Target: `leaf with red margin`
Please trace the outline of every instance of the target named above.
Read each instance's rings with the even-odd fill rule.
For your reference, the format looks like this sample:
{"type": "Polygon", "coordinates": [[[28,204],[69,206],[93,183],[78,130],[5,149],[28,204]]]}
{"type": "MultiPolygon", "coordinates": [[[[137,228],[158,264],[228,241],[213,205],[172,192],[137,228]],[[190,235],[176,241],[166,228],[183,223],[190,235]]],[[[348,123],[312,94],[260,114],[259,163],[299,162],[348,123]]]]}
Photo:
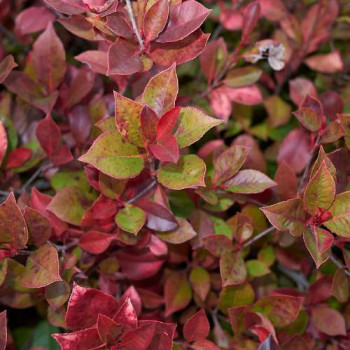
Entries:
{"type": "Polygon", "coordinates": [[[91,70],[95,72],[103,75],[107,75],[108,67],[108,56],[107,52],[99,50],[90,50],[82,53],[76,56],[74,58],[80,62],[87,64],[91,70]]]}
{"type": "Polygon", "coordinates": [[[129,75],[133,74],[142,70],[142,62],[138,54],[139,50],[138,46],[131,42],[125,40],[120,38],[110,46],[108,50],[108,64],[107,75],[129,75]]]}
{"type": "Polygon", "coordinates": [[[18,66],[14,60],[14,58],[12,55],[8,55],[0,61],[0,84],[4,81],[13,69],[14,68],[18,66]]]}
{"type": "Polygon", "coordinates": [[[105,132],[96,139],[88,151],[78,159],[82,162],[88,163],[107,175],[117,179],[123,179],[132,178],[138,175],[144,167],[144,160],[141,154],[140,155],[137,147],[128,142],[124,142],[121,134],[117,131],[110,132],[105,132]]]}
{"type": "Polygon", "coordinates": [[[0,350],[4,350],[6,349],[7,339],[7,311],[5,310],[0,313],[0,350]]]}
{"type": "Polygon", "coordinates": [[[127,299],[129,298],[137,316],[141,315],[142,307],[142,302],[140,296],[138,292],[133,285],[130,285],[124,293],[122,297],[123,299],[127,299]]]}
{"type": "Polygon", "coordinates": [[[270,222],[277,230],[282,231],[289,231],[292,235],[296,236],[300,236],[306,231],[305,222],[307,215],[304,209],[303,203],[301,199],[298,198],[285,201],[266,207],[262,207],[261,209],[264,213],[270,222]]]}
{"type": "Polygon", "coordinates": [[[127,39],[131,39],[133,35],[132,27],[131,26],[127,18],[125,13],[121,12],[116,12],[106,16],[106,20],[107,19],[105,23],[106,27],[119,36],[120,36],[127,39]]]}
{"type": "Polygon", "coordinates": [[[331,248],[334,241],[334,238],[332,234],[328,231],[321,228],[317,228],[316,230],[317,240],[317,248],[319,253],[322,254],[326,252],[327,250],[331,248]]]}
{"type": "MultiPolygon", "coordinates": [[[[328,260],[330,254],[330,250],[329,249],[325,251],[322,253],[320,253],[320,244],[317,243],[316,237],[314,233],[307,229],[307,230],[304,231],[303,236],[304,242],[309,252],[315,263],[317,269],[325,262],[328,260]]],[[[327,238],[328,237],[328,233],[323,233],[324,230],[320,228],[316,228],[316,232],[317,238],[322,235],[326,237],[327,238]]],[[[325,244],[327,245],[326,246],[330,244],[325,244]]],[[[329,242],[329,238],[328,241],[329,242]]]]}
{"type": "Polygon", "coordinates": [[[62,280],[63,281],[58,281],[51,284],[45,288],[45,298],[49,304],[52,308],[56,309],[64,305],[68,299],[70,295],[71,290],[69,285],[66,281],[62,280]]]}
{"type": "Polygon", "coordinates": [[[188,154],[190,155],[181,156],[179,160],[176,164],[168,163],[160,168],[157,173],[158,182],[167,188],[177,190],[194,187],[201,186],[205,186],[204,178],[206,170],[206,166],[203,160],[197,156],[192,154],[188,154]]]}
{"type": "Polygon", "coordinates": [[[28,160],[29,160],[32,154],[32,150],[27,148],[19,147],[11,152],[8,156],[6,164],[6,169],[11,169],[16,168],[22,165],[28,160]]]}
{"type": "Polygon", "coordinates": [[[337,311],[326,306],[319,305],[321,306],[316,307],[311,310],[311,319],[315,327],[321,332],[327,335],[332,336],[340,336],[338,335],[344,336],[347,334],[346,329],[345,320],[343,316],[337,311]]]}
{"type": "Polygon", "coordinates": [[[156,233],[159,238],[163,241],[173,244],[181,244],[188,241],[197,236],[197,234],[194,230],[190,223],[186,220],[186,219],[178,217],[177,219],[179,226],[177,229],[167,232],[158,232],[156,233]]]}
{"type": "Polygon", "coordinates": [[[61,333],[52,334],[52,336],[59,344],[62,350],[91,350],[99,348],[104,349],[106,346],[100,347],[104,344],[100,340],[98,332],[96,328],[90,328],[75,332],[60,334],[61,333]]]}
{"type": "Polygon", "coordinates": [[[23,215],[28,227],[29,233],[29,243],[38,246],[38,247],[42,245],[50,238],[51,234],[51,226],[49,220],[42,214],[38,211],[30,207],[26,206],[23,215]]]}
{"type": "Polygon", "coordinates": [[[342,71],[344,67],[344,64],[339,51],[335,51],[327,54],[319,54],[311,56],[305,59],[305,64],[311,69],[315,71],[323,73],[330,74],[342,71]]]}
{"type": "Polygon", "coordinates": [[[56,33],[51,22],[50,22],[43,33],[38,38],[34,43],[32,56],[34,68],[36,74],[37,82],[46,87],[47,91],[51,92],[59,86],[64,76],[66,69],[66,63],[65,50],[63,45],[56,33]]]}
{"type": "Polygon", "coordinates": [[[143,26],[143,30],[146,40],[146,44],[151,41],[157,38],[159,34],[163,31],[167,23],[169,14],[169,4],[168,0],[157,0],[154,4],[146,13],[144,19],[143,26]]]}
{"type": "Polygon", "coordinates": [[[115,217],[115,221],[118,226],[123,230],[132,234],[137,235],[144,225],[146,221],[146,214],[141,208],[131,205],[127,205],[119,211],[115,217]]]}
{"type": "Polygon", "coordinates": [[[125,325],[133,329],[137,328],[138,323],[136,311],[129,297],[125,297],[119,301],[119,305],[118,309],[113,317],[113,319],[116,323],[125,325]]]}
{"type": "Polygon", "coordinates": [[[0,123],[0,167],[5,156],[8,144],[7,135],[5,128],[1,120],[0,123]]]}
{"type": "Polygon", "coordinates": [[[262,97],[261,93],[259,89],[256,85],[250,85],[252,86],[248,86],[237,88],[223,88],[225,93],[226,93],[230,100],[234,102],[246,105],[254,105],[262,103],[262,97]]]}
{"type": "Polygon", "coordinates": [[[339,194],[336,196],[334,201],[332,205],[328,210],[332,215],[330,219],[323,224],[331,231],[339,236],[344,237],[350,237],[350,191],[339,194]]]}
{"type": "Polygon", "coordinates": [[[193,290],[201,299],[203,301],[205,300],[210,290],[210,277],[209,273],[203,268],[198,266],[192,269],[189,276],[189,280],[193,290]]]}
{"type": "Polygon", "coordinates": [[[332,284],[332,294],[340,303],[344,303],[348,301],[349,297],[349,281],[347,276],[343,269],[337,269],[333,277],[332,284]]]}
{"type": "Polygon", "coordinates": [[[206,315],[204,309],[202,309],[188,319],[185,324],[183,329],[183,333],[185,338],[188,342],[198,341],[206,338],[209,334],[210,330],[210,326],[206,315]]]}
{"type": "Polygon", "coordinates": [[[177,163],[179,159],[180,156],[179,151],[179,147],[176,140],[175,136],[171,135],[165,135],[157,140],[155,144],[150,144],[149,147],[151,151],[155,158],[161,161],[166,162],[177,163]]]}
{"type": "Polygon", "coordinates": [[[274,326],[279,328],[287,326],[291,324],[298,316],[302,306],[304,298],[286,295],[275,294],[269,296],[263,297],[254,304],[253,311],[261,313],[267,317],[271,321],[274,326]]]}
{"type": "Polygon", "coordinates": [[[156,64],[164,66],[169,66],[175,63],[179,65],[195,58],[203,51],[209,38],[209,34],[205,34],[199,29],[182,40],[175,42],[164,43],[152,42],[149,55],[150,57],[156,64]]]}
{"type": "Polygon", "coordinates": [[[322,125],[322,115],[318,115],[315,111],[310,108],[306,107],[301,107],[300,109],[294,112],[293,113],[293,114],[299,121],[303,126],[311,132],[317,132],[320,128],[322,125]]]}
{"type": "Polygon", "coordinates": [[[102,342],[108,346],[108,345],[112,345],[116,342],[118,337],[121,335],[122,331],[122,325],[121,325],[117,323],[112,319],[102,314],[98,315],[97,325],[97,329],[101,342],[102,342]]]}
{"type": "Polygon", "coordinates": [[[52,157],[59,147],[61,142],[61,132],[58,126],[53,120],[49,114],[45,118],[38,123],[36,130],[36,135],[39,141],[41,146],[48,155],[52,157]]]}
{"type": "Polygon", "coordinates": [[[330,208],[335,198],[336,191],[334,178],[328,170],[325,162],[323,162],[319,169],[318,169],[316,173],[311,179],[306,187],[303,200],[305,209],[309,214],[314,215],[318,212],[319,208],[325,211],[330,208]]]}
{"type": "Polygon", "coordinates": [[[157,42],[173,42],[181,40],[188,36],[199,28],[206,18],[207,18],[211,11],[207,9],[202,5],[196,1],[190,0],[183,3],[178,4],[170,7],[169,21],[167,26],[163,33],[158,37],[157,42]]]}
{"type": "Polygon", "coordinates": [[[221,234],[212,234],[201,238],[201,241],[209,252],[216,257],[221,257],[222,254],[230,252],[233,247],[231,240],[225,235],[221,234]]]}
{"type": "Polygon", "coordinates": [[[264,191],[269,188],[273,187],[277,185],[275,181],[271,180],[268,176],[261,172],[257,170],[249,169],[239,171],[237,175],[224,183],[225,187],[227,191],[235,193],[248,194],[260,193],[264,191]]]}
{"type": "Polygon", "coordinates": [[[20,277],[20,284],[28,288],[39,288],[47,286],[55,282],[62,280],[59,273],[59,264],[58,255],[56,250],[50,243],[46,243],[37,250],[31,253],[27,260],[26,267],[23,273],[20,277]]]}
{"type": "Polygon", "coordinates": [[[68,328],[75,330],[81,330],[95,325],[98,319],[98,315],[101,314],[113,318],[120,306],[117,300],[113,297],[99,290],[81,287],[75,283],[68,304],[65,320],[68,328]]]}
{"type": "Polygon", "coordinates": [[[249,149],[245,147],[239,146],[234,145],[229,148],[223,152],[217,157],[213,159],[213,162],[215,171],[213,181],[215,183],[221,183],[226,181],[233,177],[237,173],[244,163],[249,152],[249,149]]]}
{"type": "Polygon", "coordinates": [[[208,340],[201,340],[196,342],[191,345],[193,349],[194,350],[220,350],[220,348],[212,342],[208,340]]]}
{"type": "Polygon", "coordinates": [[[334,165],[328,156],[325,152],[323,147],[321,144],[319,151],[318,156],[314,164],[310,173],[310,178],[313,178],[323,163],[325,163],[328,170],[330,172],[336,182],[336,169],[334,165]]]}
{"type": "Polygon", "coordinates": [[[92,254],[100,254],[107,250],[111,242],[116,239],[115,235],[105,233],[96,231],[88,231],[80,238],[79,242],[79,246],[84,250],[92,254]]]}
{"type": "Polygon", "coordinates": [[[176,324],[166,323],[151,320],[149,321],[144,321],[139,321],[139,326],[149,325],[150,324],[154,325],[155,329],[155,333],[151,343],[149,346],[148,350],[171,350],[173,345],[173,339],[175,334],[176,324]]]}
{"type": "Polygon", "coordinates": [[[0,244],[9,244],[13,248],[17,250],[24,248],[26,246],[28,239],[28,231],[27,226],[21,211],[16,202],[13,192],[11,192],[7,198],[0,206],[0,244]]]}
{"type": "Polygon", "coordinates": [[[178,272],[174,272],[166,279],[164,287],[165,309],[165,315],[168,316],[176,312],[185,308],[190,302],[192,298],[192,292],[191,287],[185,275],[178,272]]]}
{"type": "Polygon", "coordinates": [[[86,7],[82,1],[78,0],[63,1],[61,0],[45,0],[46,3],[51,7],[58,11],[68,15],[77,14],[85,12],[87,10],[86,7]]]}
{"type": "Polygon", "coordinates": [[[247,276],[247,271],[241,253],[239,252],[227,251],[229,252],[225,252],[221,255],[220,262],[220,273],[222,280],[222,286],[225,287],[233,285],[241,284],[246,280],[247,276]]]}
{"type": "Polygon", "coordinates": [[[169,111],[175,107],[175,103],[178,93],[178,80],[176,72],[176,66],[172,65],[171,67],[159,73],[150,79],[145,88],[142,94],[138,99],[138,103],[143,103],[147,105],[154,110],[158,117],[169,111]]]}

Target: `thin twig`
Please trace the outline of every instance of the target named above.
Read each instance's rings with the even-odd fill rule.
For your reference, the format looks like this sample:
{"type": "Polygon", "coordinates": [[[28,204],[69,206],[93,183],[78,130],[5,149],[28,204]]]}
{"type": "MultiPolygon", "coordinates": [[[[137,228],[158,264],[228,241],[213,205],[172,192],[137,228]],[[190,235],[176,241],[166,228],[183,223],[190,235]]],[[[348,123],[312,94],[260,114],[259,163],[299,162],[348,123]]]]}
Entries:
{"type": "Polygon", "coordinates": [[[139,31],[138,28],[133,10],[131,2],[131,0],[126,0],[127,10],[132,26],[134,32],[139,43],[140,49],[142,52],[144,49],[144,44],[139,31]]]}
{"type": "Polygon", "coordinates": [[[348,276],[350,276],[350,272],[346,269],[345,270],[345,266],[343,266],[341,262],[340,262],[332,253],[329,257],[332,262],[339,268],[344,270],[345,274],[348,276]]]}
{"type": "Polygon", "coordinates": [[[258,240],[262,238],[275,230],[276,229],[272,226],[255,236],[251,239],[242,245],[243,248],[245,248],[251,245],[258,240]]]}
{"type": "Polygon", "coordinates": [[[305,291],[308,289],[309,285],[309,283],[303,274],[299,272],[287,268],[280,264],[278,264],[277,267],[278,270],[288,277],[297,285],[299,290],[301,291],[305,291]]]}
{"type": "Polygon", "coordinates": [[[32,175],[25,183],[21,188],[21,191],[23,191],[38,177],[42,170],[43,166],[43,163],[41,166],[36,169],[36,170],[32,175]]]}
{"type": "Polygon", "coordinates": [[[138,193],[133,197],[126,201],[125,203],[130,204],[134,203],[136,201],[140,198],[144,196],[146,194],[157,185],[157,181],[155,180],[153,180],[150,184],[141,191],[138,193]]]}

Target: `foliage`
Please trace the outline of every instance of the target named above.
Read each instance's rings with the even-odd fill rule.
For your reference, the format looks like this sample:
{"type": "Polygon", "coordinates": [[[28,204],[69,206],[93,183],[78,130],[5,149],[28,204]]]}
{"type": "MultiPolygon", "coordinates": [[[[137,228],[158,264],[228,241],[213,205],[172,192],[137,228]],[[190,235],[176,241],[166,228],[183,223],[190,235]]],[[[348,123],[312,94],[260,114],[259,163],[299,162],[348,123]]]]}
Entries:
{"type": "Polygon", "coordinates": [[[350,273],[350,153],[349,46],[350,5],[344,0],[231,0],[52,0],[4,1],[0,6],[0,300],[0,349],[127,350],[304,349],[350,349],[349,277],[350,273]]]}

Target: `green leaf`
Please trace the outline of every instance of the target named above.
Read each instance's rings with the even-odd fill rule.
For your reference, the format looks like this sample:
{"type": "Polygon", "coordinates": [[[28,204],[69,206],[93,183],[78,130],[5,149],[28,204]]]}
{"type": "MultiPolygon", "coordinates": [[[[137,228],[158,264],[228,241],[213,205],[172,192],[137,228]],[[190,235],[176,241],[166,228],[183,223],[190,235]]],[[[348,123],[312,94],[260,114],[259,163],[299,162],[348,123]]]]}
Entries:
{"type": "Polygon", "coordinates": [[[95,193],[90,193],[84,190],[77,186],[70,186],[62,189],[57,192],[55,196],[46,208],[46,209],[54,214],[63,221],[73,225],[79,226],[81,224],[82,218],[85,212],[91,205],[96,198],[95,193]]]}
{"type": "Polygon", "coordinates": [[[227,186],[226,190],[235,193],[248,194],[261,193],[267,189],[277,185],[274,181],[269,178],[268,176],[261,172],[256,170],[242,170],[234,177],[230,180],[225,183],[225,186],[227,186]]]}
{"type": "Polygon", "coordinates": [[[335,198],[335,200],[332,205],[328,210],[332,215],[330,219],[323,224],[334,233],[340,236],[345,237],[350,237],[350,191],[339,194],[335,198]]]}
{"type": "Polygon", "coordinates": [[[56,341],[52,338],[51,334],[58,333],[59,333],[59,328],[55,327],[51,325],[46,321],[41,321],[35,328],[31,335],[33,340],[31,344],[32,349],[33,348],[43,348],[47,350],[58,350],[59,346],[56,341]]]}
{"type": "Polygon", "coordinates": [[[274,249],[271,245],[267,245],[260,250],[258,254],[258,260],[262,261],[267,267],[268,267],[272,266],[275,261],[276,257],[276,255],[274,249]]]}
{"type": "Polygon", "coordinates": [[[62,171],[54,174],[50,180],[51,184],[52,187],[57,191],[58,191],[63,188],[68,186],[81,185],[82,181],[84,181],[87,185],[86,176],[84,172],[85,171],[62,171]]]}
{"type": "Polygon", "coordinates": [[[224,82],[225,85],[232,88],[237,88],[252,85],[256,83],[259,79],[262,73],[262,72],[258,67],[254,66],[247,66],[245,67],[237,68],[230,71],[228,73],[224,82]]]}
{"type": "Polygon", "coordinates": [[[246,262],[246,269],[247,267],[248,276],[252,278],[256,277],[260,277],[270,273],[270,269],[265,265],[265,263],[259,260],[257,260],[253,259],[246,262]]]}
{"type": "Polygon", "coordinates": [[[120,197],[124,190],[127,182],[127,180],[119,180],[102,173],[100,173],[99,176],[99,185],[101,192],[102,193],[107,197],[113,199],[120,197]]]}
{"type": "Polygon", "coordinates": [[[164,241],[169,243],[176,244],[181,244],[188,241],[197,236],[197,234],[194,230],[191,224],[185,219],[181,218],[177,218],[177,219],[179,226],[178,228],[172,231],[164,232],[158,232],[156,233],[159,238],[164,241]]]}
{"type": "Polygon", "coordinates": [[[35,251],[28,257],[25,269],[22,276],[20,278],[20,282],[24,287],[31,288],[40,288],[45,287],[55,282],[62,280],[59,274],[59,264],[58,255],[56,249],[52,245],[47,243],[48,244],[43,245],[37,250],[35,251]]]}
{"type": "Polygon", "coordinates": [[[344,271],[345,270],[339,269],[338,269],[334,275],[333,278],[332,289],[332,293],[336,298],[339,302],[344,303],[348,301],[349,297],[349,281],[347,276],[344,271]]]}
{"type": "Polygon", "coordinates": [[[292,200],[285,201],[266,207],[262,207],[261,209],[266,216],[270,222],[277,230],[282,231],[289,231],[292,235],[297,236],[301,236],[306,229],[304,222],[306,221],[307,215],[304,209],[303,203],[301,199],[290,199],[292,200]]]}
{"type": "Polygon", "coordinates": [[[319,130],[322,124],[322,116],[318,115],[313,109],[306,107],[302,107],[297,111],[293,112],[294,115],[305,128],[312,132],[315,132],[319,130]]]}
{"type": "Polygon", "coordinates": [[[146,104],[154,110],[159,117],[171,109],[175,107],[175,102],[178,92],[178,81],[176,73],[176,65],[174,64],[169,68],[163,71],[151,78],[144,90],[138,102],[146,104]]]}
{"type": "Polygon", "coordinates": [[[144,161],[142,155],[140,155],[136,146],[122,140],[121,134],[118,132],[105,132],[96,139],[90,148],[87,153],[86,153],[78,159],[83,162],[88,163],[107,175],[111,176],[118,179],[126,179],[135,177],[141,172],[144,167],[144,161]]]}
{"type": "Polygon", "coordinates": [[[214,183],[222,183],[228,180],[237,174],[237,173],[244,163],[248,154],[248,150],[246,147],[238,146],[234,145],[229,148],[223,152],[213,161],[214,165],[215,173],[213,180],[214,183]]]}
{"type": "Polygon", "coordinates": [[[245,283],[240,285],[226,287],[221,290],[219,300],[219,309],[225,314],[227,314],[227,309],[233,307],[243,306],[248,305],[254,302],[255,296],[254,291],[252,287],[249,283],[245,283]]]}
{"type": "Polygon", "coordinates": [[[247,273],[244,261],[240,252],[227,251],[223,253],[220,259],[220,272],[222,280],[222,286],[225,287],[232,285],[236,285],[245,282],[247,275],[247,273]]]}
{"type": "Polygon", "coordinates": [[[200,298],[203,302],[205,300],[210,290],[210,276],[209,274],[204,268],[200,267],[196,267],[191,270],[189,278],[190,283],[194,291],[200,298]]]}
{"type": "Polygon", "coordinates": [[[171,189],[178,190],[198,186],[205,186],[204,177],[205,177],[206,165],[202,159],[195,155],[186,155],[181,157],[177,164],[169,163],[161,167],[158,171],[157,177],[159,182],[166,187],[171,189]]]}
{"type": "MultiPolygon", "coordinates": [[[[318,248],[315,236],[311,230],[306,229],[303,234],[303,237],[305,245],[314,261],[317,269],[325,262],[328,260],[330,253],[330,249],[329,249],[322,253],[321,254],[318,248]]],[[[323,230],[324,229],[318,228],[316,228],[318,235],[318,232],[323,230]]]]}
{"type": "Polygon", "coordinates": [[[291,106],[283,100],[277,95],[275,95],[267,98],[266,98],[264,102],[266,110],[267,110],[269,119],[269,126],[272,128],[276,128],[285,124],[290,120],[291,116],[291,106]]]}
{"type": "Polygon", "coordinates": [[[136,235],[142,228],[146,221],[146,213],[140,208],[128,205],[126,207],[120,210],[117,214],[115,218],[117,225],[123,230],[132,233],[136,235]]]}
{"type": "Polygon", "coordinates": [[[334,178],[328,170],[324,161],[321,166],[318,170],[314,176],[309,182],[305,190],[304,195],[304,205],[309,214],[313,215],[317,213],[319,207],[324,211],[325,211],[330,207],[334,200],[336,191],[334,178]]]}
{"type": "Polygon", "coordinates": [[[67,282],[63,280],[62,281],[58,281],[51,284],[45,288],[45,297],[50,306],[56,309],[64,305],[65,303],[68,299],[71,291],[69,286],[67,282]]]}
{"type": "Polygon", "coordinates": [[[143,144],[141,130],[141,112],[143,108],[143,105],[125,97],[118,93],[114,91],[115,107],[115,123],[120,133],[131,143],[142,148],[143,144]]]}
{"type": "Polygon", "coordinates": [[[200,139],[206,132],[215,126],[220,124],[222,121],[208,116],[198,109],[193,107],[182,107],[179,113],[178,122],[178,126],[175,135],[179,148],[183,148],[188,146],[194,143],[200,139]]]}

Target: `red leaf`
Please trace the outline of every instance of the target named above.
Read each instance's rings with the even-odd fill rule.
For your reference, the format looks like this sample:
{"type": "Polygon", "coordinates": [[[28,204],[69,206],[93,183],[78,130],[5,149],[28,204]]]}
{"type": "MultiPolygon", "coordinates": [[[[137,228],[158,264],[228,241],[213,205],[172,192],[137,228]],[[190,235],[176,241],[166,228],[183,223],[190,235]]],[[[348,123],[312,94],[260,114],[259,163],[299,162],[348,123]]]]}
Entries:
{"type": "Polygon", "coordinates": [[[157,38],[157,37],[163,30],[167,22],[169,14],[169,4],[168,0],[158,0],[147,12],[144,19],[143,28],[146,40],[146,44],[151,41],[157,38]]]}
{"type": "Polygon", "coordinates": [[[343,70],[344,66],[341,56],[338,50],[333,52],[328,54],[320,54],[309,57],[305,60],[306,65],[311,69],[316,71],[318,72],[332,74],[343,70]]]}
{"type": "Polygon", "coordinates": [[[100,254],[104,252],[109,246],[112,241],[116,238],[115,235],[105,233],[96,231],[88,231],[80,238],[79,245],[81,247],[86,251],[92,254],[100,254]]]}
{"type": "Polygon", "coordinates": [[[60,334],[52,334],[52,336],[60,345],[62,350],[89,350],[96,349],[104,344],[100,340],[98,332],[96,328],[90,328],[76,332],[60,334]]]}
{"type": "Polygon", "coordinates": [[[263,16],[272,21],[279,21],[287,14],[287,10],[285,6],[281,0],[259,0],[259,1],[261,8],[261,12],[263,16]]]}
{"type": "Polygon", "coordinates": [[[20,209],[17,204],[13,192],[11,192],[7,198],[0,206],[0,244],[9,244],[13,248],[17,250],[24,248],[26,246],[28,239],[28,230],[24,219],[20,209]]]}
{"type": "Polygon", "coordinates": [[[20,36],[29,34],[37,32],[43,30],[47,28],[48,24],[54,21],[56,17],[54,13],[50,11],[47,7],[41,6],[33,6],[26,9],[19,13],[15,20],[15,31],[20,36]]]}
{"type": "Polygon", "coordinates": [[[254,105],[258,104],[262,102],[262,96],[260,92],[260,91],[256,85],[252,85],[252,86],[243,87],[239,88],[226,88],[226,92],[231,101],[243,104],[250,105],[254,105]]]}
{"type": "Polygon", "coordinates": [[[119,301],[120,305],[118,309],[113,318],[113,319],[116,323],[125,325],[132,328],[137,328],[137,315],[130,298],[127,297],[119,301]]]}
{"type": "Polygon", "coordinates": [[[173,42],[178,41],[183,39],[192,33],[199,28],[204,21],[208,16],[211,11],[207,9],[199,3],[193,0],[190,0],[183,3],[178,4],[170,7],[169,21],[165,30],[156,41],[164,43],[167,42],[173,42]]]}
{"type": "Polygon", "coordinates": [[[183,333],[185,338],[188,342],[197,341],[199,341],[205,339],[209,334],[210,330],[210,326],[206,315],[204,310],[202,309],[199,311],[187,320],[185,324],[183,329],[183,333]]]}
{"type": "Polygon", "coordinates": [[[157,130],[158,118],[155,112],[150,108],[146,105],[145,105],[141,113],[141,126],[143,135],[146,137],[149,142],[154,142],[156,138],[157,134],[157,130]]]}
{"type": "Polygon", "coordinates": [[[175,107],[164,114],[159,121],[157,125],[157,140],[159,140],[165,137],[166,136],[170,135],[178,119],[179,113],[181,108],[179,107],[175,107]]]}
{"type": "Polygon", "coordinates": [[[332,336],[337,336],[341,335],[345,336],[347,334],[346,329],[345,321],[343,316],[337,311],[326,306],[319,306],[312,309],[311,315],[312,321],[315,327],[321,332],[327,335],[332,336]]]}
{"type": "Polygon", "coordinates": [[[122,297],[122,298],[126,299],[130,299],[130,300],[135,311],[138,316],[141,315],[142,308],[142,304],[140,296],[133,285],[131,285],[124,293],[122,297]]]}
{"type": "Polygon", "coordinates": [[[104,74],[102,75],[107,75],[107,73],[109,65],[108,61],[109,61],[107,52],[99,50],[90,50],[82,53],[77,56],[75,56],[75,59],[79,61],[88,65],[90,69],[97,73],[104,74]]]}
{"type": "Polygon", "coordinates": [[[4,350],[6,349],[7,339],[7,311],[5,310],[0,313],[0,350],[4,350]]]}
{"type": "Polygon", "coordinates": [[[53,164],[57,166],[60,165],[65,164],[73,160],[74,158],[68,146],[67,145],[63,145],[56,149],[56,150],[53,155],[51,155],[50,159],[53,164]]]}
{"type": "Polygon", "coordinates": [[[293,101],[296,105],[300,106],[304,100],[306,96],[317,97],[317,92],[315,87],[311,81],[307,79],[303,78],[295,78],[297,79],[290,80],[289,83],[290,96],[293,101]]]}
{"type": "Polygon", "coordinates": [[[124,13],[120,12],[116,12],[107,16],[106,26],[116,34],[121,37],[129,39],[132,38],[133,34],[131,26],[128,21],[124,13]]]}
{"type": "Polygon", "coordinates": [[[6,152],[8,144],[7,136],[6,131],[2,122],[0,120],[0,167],[6,152]]]}
{"type": "Polygon", "coordinates": [[[259,19],[260,15],[260,6],[258,1],[255,1],[251,3],[247,5],[247,6],[244,10],[243,18],[242,33],[242,37],[244,41],[248,40],[250,35],[257,23],[259,19]]]}
{"type": "Polygon", "coordinates": [[[199,29],[180,41],[165,43],[156,42],[152,42],[150,52],[150,56],[154,63],[164,66],[169,66],[175,63],[178,65],[186,62],[191,60],[195,58],[202,52],[205,47],[208,40],[209,36],[208,34],[203,34],[201,30],[199,29]]]}
{"type": "Polygon", "coordinates": [[[51,226],[49,220],[42,214],[38,211],[30,207],[26,206],[24,212],[24,217],[26,222],[28,226],[30,243],[35,245],[39,247],[45,243],[49,239],[51,235],[51,226]]]}
{"type": "Polygon", "coordinates": [[[275,180],[277,184],[277,190],[280,197],[284,200],[292,199],[296,197],[297,192],[298,188],[298,180],[295,173],[294,169],[290,165],[283,160],[278,167],[275,176],[275,180]]]}
{"type": "Polygon", "coordinates": [[[142,63],[138,54],[138,46],[123,39],[119,39],[109,47],[108,54],[108,75],[112,75],[116,74],[121,75],[129,75],[137,72],[142,69],[142,63]]]}
{"type": "Polygon", "coordinates": [[[49,114],[43,120],[38,123],[36,131],[36,135],[39,141],[41,146],[48,155],[49,156],[53,156],[56,151],[60,145],[61,136],[61,132],[58,126],[53,120],[49,114]]]}
{"type": "Polygon", "coordinates": [[[0,84],[3,82],[10,73],[14,67],[15,68],[17,66],[12,55],[8,55],[0,61],[0,84]]]}
{"type": "Polygon", "coordinates": [[[66,316],[65,320],[68,327],[73,330],[81,330],[85,328],[91,327],[96,324],[99,314],[101,314],[113,318],[119,307],[119,305],[115,298],[101,291],[94,289],[81,287],[75,284],[72,291],[68,304],[66,316]]]}
{"type": "Polygon", "coordinates": [[[118,348],[120,347],[121,350],[143,350],[150,349],[149,346],[154,336],[155,328],[153,324],[147,324],[140,327],[127,333],[123,334],[120,344],[118,344],[118,348]]]}
{"type": "Polygon", "coordinates": [[[168,162],[177,163],[179,159],[179,147],[176,140],[175,136],[171,135],[166,135],[161,138],[158,139],[157,143],[149,145],[150,149],[155,157],[159,160],[164,162],[168,162]]]}
{"type": "Polygon", "coordinates": [[[22,165],[30,158],[32,153],[31,149],[21,147],[12,151],[9,155],[7,159],[6,165],[6,169],[16,168],[22,165]]]}
{"type": "Polygon", "coordinates": [[[112,319],[102,314],[98,315],[97,325],[97,329],[101,342],[102,342],[108,346],[109,345],[113,345],[122,332],[122,325],[121,325],[117,323],[112,319]]]}

